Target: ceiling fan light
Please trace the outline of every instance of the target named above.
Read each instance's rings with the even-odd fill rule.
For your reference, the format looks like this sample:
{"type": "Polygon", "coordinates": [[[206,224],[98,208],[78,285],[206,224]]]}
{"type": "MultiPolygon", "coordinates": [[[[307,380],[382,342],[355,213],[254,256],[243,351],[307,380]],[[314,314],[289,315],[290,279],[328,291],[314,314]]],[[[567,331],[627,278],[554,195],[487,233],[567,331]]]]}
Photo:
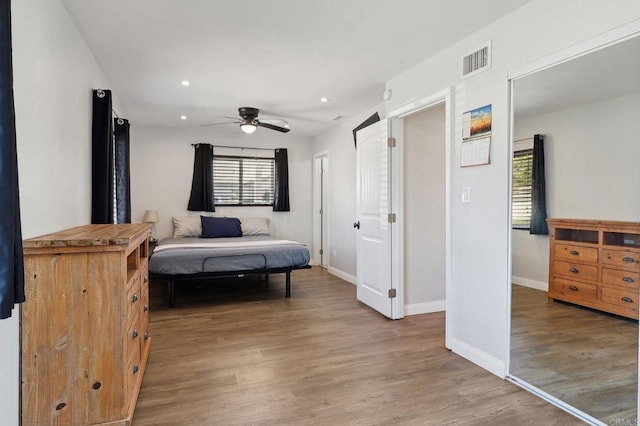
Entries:
{"type": "Polygon", "coordinates": [[[251,134],[255,132],[257,128],[257,126],[252,122],[248,120],[247,120],[241,124],[240,127],[243,132],[247,134],[251,134]]]}

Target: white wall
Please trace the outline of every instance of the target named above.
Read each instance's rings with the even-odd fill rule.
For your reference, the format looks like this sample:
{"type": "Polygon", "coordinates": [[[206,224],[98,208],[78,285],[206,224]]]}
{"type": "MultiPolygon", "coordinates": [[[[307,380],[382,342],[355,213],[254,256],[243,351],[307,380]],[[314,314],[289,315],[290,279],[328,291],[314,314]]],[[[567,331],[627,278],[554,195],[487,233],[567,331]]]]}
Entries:
{"type": "Polygon", "coordinates": [[[445,108],[443,103],[407,117],[403,120],[404,135],[404,292],[405,314],[431,312],[444,309],[445,291],[445,180],[445,108]]]}
{"type": "MultiPolygon", "coordinates": [[[[537,133],[544,134],[548,216],[556,218],[596,219],[607,220],[640,221],[640,200],[635,189],[640,183],[640,169],[637,165],[640,154],[640,145],[637,140],[637,122],[640,115],[640,93],[625,96],[544,114],[517,121],[513,130],[516,140],[532,136],[537,133]]],[[[514,230],[512,246],[513,260],[513,276],[527,280],[548,283],[548,236],[531,236],[527,231],[514,230]]]]}
{"type": "Polygon", "coordinates": [[[199,142],[217,145],[263,148],[287,148],[289,164],[290,212],[273,212],[271,207],[216,207],[216,213],[236,217],[267,217],[271,219],[271,233],[279,237],[304,242],[311,247],[312,239],[311,211],[312,207],[312,164],[311,139],[262,129],[251,135],[240,133],[216,133],[216,128],[165,128],[131,125],[131,178],[132,222],[140,222],[146,209],[158,210],[160,222],[155,225],[154,234],[161,239],[173,234],[172,217],[200,213],[186,211],[190,193],[193,171],[194,149],[190,144],[199,142]]]}
{"type": "MultiPolygon", "coordinates": [[[[19,177],[23,237],[27,238],[90,222],[90,203],[91,89],[96,88],[109,88],[107,82],[72,21],[58,0],[21,0],[12,2],[12,11],[14,83],[19,177]]],[[[12,319],[0,321],[0,404],[0,424],[5,425],[18,425],[19,361],[18,312],[16,308],[12,319]]]]}
{"type": "Polygon", "coordinates": [[[376,111],[382,116],[383,105],[380,105],[358,115],[346,118],[333,128],[315,137],[312,149],[312,154],[328,151],[329,155],[328,203],[329,217],[329,271],[355,283],[356,269],[356,233],[352,224],[357,220],[356,207],[356,153],[352,131],[356,127],[376,111]]]}
{"type": "Polygon", "coordinates": [[[493,127],[490,165],[466,168],[454,167],[452,175],[452,294],[453,306],[448,318],[452,323],[452,349],[498,375],[505,375],[509,333],[507,325],[509,312],[508,296],[510,255],[508,251],[509,169],[510,146],[508,135],[508,71],[640,18],[640,2],[629,0],[617,0],[604,3],[599,0],[571,0],[560,2],[549,0],[536,0],[387,82],[387,87],[393,91],[393,99],[386,104],[389,112],[415,100],[431,95],[449,87],[455,86],[455,129],[452,150],[454,164],[460,164],[459,148],[461,141],[461,116],[464,111],[487,104],[493,104],[493,127]],[[492,69],[461,81],[461,56],[492,39],[492,69]],[[463,187],[471,187],[471,203],[462,205],[460,196],[463,187]]]}

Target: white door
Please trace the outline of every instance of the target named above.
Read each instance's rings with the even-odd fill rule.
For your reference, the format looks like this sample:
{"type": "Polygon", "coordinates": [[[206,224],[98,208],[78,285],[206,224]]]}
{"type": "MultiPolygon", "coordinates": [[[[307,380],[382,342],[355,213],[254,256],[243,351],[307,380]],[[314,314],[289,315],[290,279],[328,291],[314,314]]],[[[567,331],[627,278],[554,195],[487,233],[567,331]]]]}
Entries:
{"type": "Polygon", "coordinates": [[[391,203],[390,194],[390,149],[387,142],[387,123],[383,120],[357,132],[357,217],[354,226],[357,232],[357,299],[390,318],[394,318],[392,299],[391,254],[391,225],[389,216],[391,203]]]}
{"type": "Polygon", "coordinates": [[[320,164],[320,188],[320,224],[321,228],[320,232],[321,246],[321,257],[320,265],[325,268],[329,267],[327,262],[329,253],[328,250],[328,212],[327,208],[328,204],[328,187],[327,183],[328,165],[328,157],[322,157],[320,164]]]}
{"type": "Polygon", "coordinates": [[[327,268],[329,259],[328,218],[328,198],[329,192],[328,183],[328,153],[314,154],[313,200],[313,253],[312,258],[317,265],[327,268]]]}

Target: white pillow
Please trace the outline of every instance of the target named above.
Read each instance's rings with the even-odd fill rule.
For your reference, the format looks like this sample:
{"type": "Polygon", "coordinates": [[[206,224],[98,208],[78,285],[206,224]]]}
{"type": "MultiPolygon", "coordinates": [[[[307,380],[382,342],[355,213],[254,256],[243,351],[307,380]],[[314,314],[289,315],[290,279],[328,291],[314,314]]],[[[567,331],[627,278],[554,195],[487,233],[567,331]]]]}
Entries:
{"type": "Polygon", "coordinates": [[[253,235],[268,234],[270,233],[269,229],[270,219],[262,217],[250,217],[248,218],[238,218],[240,219],[243,236],[248,235],[253,235]]]}
{"type": "Polygon", "coordinates": [[[174,229],[173,238],[195,237],[200,237],[202,233],[201,219],[199,215],[194,215],[192,216],[186,216],[172,217],[174,229]]]}

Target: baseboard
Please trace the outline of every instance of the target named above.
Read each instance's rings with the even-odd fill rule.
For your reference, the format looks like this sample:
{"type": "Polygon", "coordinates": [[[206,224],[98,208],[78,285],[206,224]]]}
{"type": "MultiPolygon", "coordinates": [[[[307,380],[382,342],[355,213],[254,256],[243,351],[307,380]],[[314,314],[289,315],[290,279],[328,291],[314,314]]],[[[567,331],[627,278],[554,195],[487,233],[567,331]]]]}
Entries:
{"type": "Polygon", "coordinates": [[[512,283],[535,289],[544,291],[548,291],[548,283],[529,279],[515,276],[512,276],[512,283]]]}
{"type": "Polygon", "coordinates": [[[466,343],[454,338],[451,347],[452,351],[499,377],[504,379],[506,376],[506,367],[505,363],[494,357],[489,355],[466,343]]]}
{"type": "Polygon", "coordinates": [[[330,266],[326,269],[330,274],[334,275],[356,286],[357,282],[356,276],[347,273],[343,271],[330,266]]]}
{"type": "Polygon", "coordinates": [[[445,311],[445,301],[443,300],[436,301],[406,305],[404,307],[404,316],[423,314],[445,311]]]}

